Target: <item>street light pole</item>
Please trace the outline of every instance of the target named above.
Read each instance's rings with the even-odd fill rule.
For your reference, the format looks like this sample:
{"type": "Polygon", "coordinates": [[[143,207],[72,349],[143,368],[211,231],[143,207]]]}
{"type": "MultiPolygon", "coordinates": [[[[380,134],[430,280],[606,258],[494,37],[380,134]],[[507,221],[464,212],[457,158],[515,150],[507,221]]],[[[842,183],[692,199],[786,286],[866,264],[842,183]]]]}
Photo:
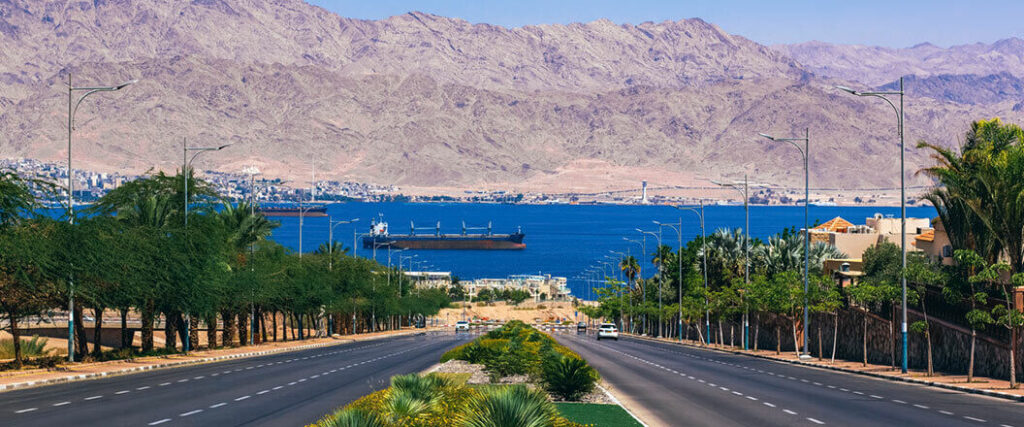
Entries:
{"type": "MultiPolygon", "coordinates": [[[[749,288],[749,240],[749,188],[747,175],[745,173],[742,190],[740,190],[737,183],[721,183],[715,182],[715,184],[733,189],[741,192],[743,199],[745,215],[744,254],[744,267],[745,285],[744,292],[749,288]]],[[[743,326],[743,336],[742,338],[744,350],[748,349],[749,321],[749,313],[745,308],[742,318],[743,326]]]]}
{"type": "MultiPolygon", "coordinates": [[[[213,151],[219,151],[231,145],[227,144],[216,147],[188,147],[185,138],[182,139],[183,157],[183,164],[182,171],[184,187],[184,204],[183,208],[184,216],[184,226],[187,239],[189,202],[189,187],[190,165],[198,156],[204,152],[213,151]],[[190,151],[195,153],[191,158],[187,158],[190,151]]],[[[190,350],[190,328],[191,318],[190,313],[185,313],[186,318],[184,322],[185,327],[183,343],[183,352],[187,354],[190,350]]],[[[239,337],[240,343],[244,341],[244,337],[239,337]]]]}
{"type": "Polygon", "coordinates": [[[334,228],[338,225],[345,224],[350,224],[359,221],[359,218],[355,218],[345,221],[344,220],[334,221],[329,215],[329,241],[328,245],[329,253],[329,270],[333,270],[333,232],[334,228]]]}
{"type": "Polygon", "coordinates": [[[809,347],[808,329],[809,325],[809,301],[808,297],[809,289],[809,245],[810,241],[809,228],[809,128],[805,128],[805,136],[801,138],[778,138],[762,133],[758,134],[772,141],[787,142],[793,145],[800,153],[802,157],[805,174],[804,227],[804,269],[803,280],[804,284],[803,331],[804,351],[800,358],[810,358],[809,347]],[[802,149],[795,141],[804,141],[804,146],[802,149]]]}
{"type": "Polygon", "coordinates": [[[683,248],[682,243],[682,219],[680,216],[678,225],[661,223],[657,221],[653,222],[661,227],[668,227],[672,229],[677,233],[679,240],[677,266],[678,264],[678,312],[679,310],[677,326],[679,338],[679,341],[682,341],[683,332],[682,331],[682,266],[682,252],[683,248]]]}
{"type": "Polygon", "coordinates": [[[902,322],[901,328],[902,336],[902,354],[901,373],[908,373],[908,342],[907,311],[907,295],[906,272],[907,265],[906,256],[906,221],[905,168],[904,119],[904,78],[900,77],[898,91],[873,91],[861,92],[842,86],[836,86],[836,88],[857,96],[870,96],[879,98],[885,101],[893,108],[898,120],[898,131],[900,146],[900,190],[901,222],[901,254],[902,322]],[[899,98],[899,108],[886,96],[898,94],[899,98]]]}
{"type": "Polygon", "coordinates": [[[637,231],[642,233],[646,236],[648,234],[656,238],[658,245],[658,250],[659,260],[658,264],[659,286],[658,298],[659,302],[659,309],[658,318],[659,322],[658,329],[658,338],[663,337],[663,321],[662,298],[662,290],[664,282],[664,276],[662,270],[663,261],[661,257],[662,238],[661,237],[660,228],[658,233],[636,229],[637,231]]]}
{"type": "MultiPolygon", "coordinates": [[[[73,225],[75,216],[74,211],[72,153],[72,138],[74,126],[74,116],[84,99],[95,93],[118,91],[138,81],[132,80],[116,86],[102,87],[75,87],[72,82],[72,73],[68,72],[68,135],[67,154],[68,158],[67,177],[68,204],[67,209],[68,222],[73,225]],[[75,91],[84,91],[85,93],[75,102],[73,102],[75,91]]],[[[75,349],[74,322],[74,286],[73,275],[69,279],[68,316],[68,362],[74,362],[75,349]]]]}
{"type": "Polygon", "coordinates": [[[708,286],[707,263],[707,250],[706,245],[705,222],[704,209],[703,200],[700,200],[699,210],[692,207],[676,206],[675,209],[690,211],[699,216],[702,241],[701,249],[703,261],[703,282],[705,290],[705,303],[706,313],[705,324],[706,328],[705,345],[710,344],[710,316],[709,303],[707,294],[708,286]]]}

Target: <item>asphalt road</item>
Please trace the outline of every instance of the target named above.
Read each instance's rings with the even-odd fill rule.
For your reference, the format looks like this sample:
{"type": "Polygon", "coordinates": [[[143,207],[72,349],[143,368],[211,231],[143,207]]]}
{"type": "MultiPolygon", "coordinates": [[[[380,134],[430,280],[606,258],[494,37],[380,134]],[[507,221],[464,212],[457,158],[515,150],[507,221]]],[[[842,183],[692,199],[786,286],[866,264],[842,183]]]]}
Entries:
{"type": "Polygon", "coordinates": [[[145,426],[149,425],[230,426],[299,426],[314,422],[325,414],[370,392],[384,388],[392,375],[421,371],[436,363],[444,351],[472,337],[468,334],[430,333],[425,335],[388,338],[223,362],[184,367],[0,393],[0,426],[145,426]]]}
{"type": "Polygon", "coordinates": [[[636,403],[664,426],[765,426],[774,425],[913,426],[1024,426],[1024,404],[993,398],[911,384],[901,383],[756,358],[623,337],[618,341],[597,341],[593,335],[578,335],[574,333],[555,334],[557,339],[583,356],[616,391],[636,403]]]}

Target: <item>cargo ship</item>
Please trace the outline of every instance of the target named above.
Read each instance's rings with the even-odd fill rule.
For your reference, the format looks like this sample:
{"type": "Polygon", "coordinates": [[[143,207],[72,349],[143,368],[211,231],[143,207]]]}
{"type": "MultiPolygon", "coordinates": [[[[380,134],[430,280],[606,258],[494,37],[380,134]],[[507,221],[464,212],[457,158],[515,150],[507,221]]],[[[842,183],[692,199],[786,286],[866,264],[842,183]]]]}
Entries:
{"type": "Polygon", "coordinates": [[[327,217],[327,205],[262,205],[257,208],[263,215],[273,217],[298,217],[301,211],[303,217],[327,217]]]}
{"type": "Polygon", "coordinates": [[[434,233],[417,234],[415,224],[410,222],[410,234],[390,234],[387,221],[376,220],[371,223],[370,233],[363,237],[362,244],[365,249],[383,248],[404,249],[475,250],[522,250],[527,246],[522,242],[525,236],[520,227],[515,233],[507,234],[492,234],[490,222],[487,227],[468,227],[463,223],[461,234],[443,234],[440,230],[440,221],[432,229],[434,233]],[[475,234],[468,231],[481,230],[475,234]]]}

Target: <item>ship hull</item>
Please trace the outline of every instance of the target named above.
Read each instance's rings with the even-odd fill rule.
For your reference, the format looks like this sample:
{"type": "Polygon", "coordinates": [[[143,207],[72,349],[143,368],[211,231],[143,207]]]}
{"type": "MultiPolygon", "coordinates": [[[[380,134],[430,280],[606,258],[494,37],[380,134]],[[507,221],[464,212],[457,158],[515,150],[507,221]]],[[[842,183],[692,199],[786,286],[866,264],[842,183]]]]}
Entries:
{"type": "Polygon", "coordinates": [[[524,234],[519,234],[488,236],[471,236],[457,235],[423,236],[396,235],[386,236],[368,236],[363,238],[363,248],[368,249],[379,248],[441,250],[522,250],[527,246],[523,242],[524,234]]]}

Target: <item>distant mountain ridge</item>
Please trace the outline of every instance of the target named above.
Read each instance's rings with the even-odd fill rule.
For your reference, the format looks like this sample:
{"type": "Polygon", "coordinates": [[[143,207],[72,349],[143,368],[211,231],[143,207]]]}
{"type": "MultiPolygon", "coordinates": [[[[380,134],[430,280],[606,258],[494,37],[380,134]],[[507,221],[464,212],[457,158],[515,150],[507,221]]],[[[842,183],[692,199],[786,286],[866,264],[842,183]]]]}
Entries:
{"type": "MultiPolygon", "coordinates": [[[[178,166],[182,137],[197,143],[234,142],[233,147],[201,159],[201,167],[237,170],[254,162],[267,175],[305,182],[311,162],[317,162],[318,178],[442,188],[493,188],[559,192],[629,187],[642,180],[679,185],[748,172],[762,181],[800,187],[803,174],[788,147],[763,142],[756,133],[795,134],[808,126],[812,133],[812,186],[892,186],[897,180],[891,112],[866,100],[840,94],[831,86],[845,81],[791,57],[790,51],[763,46],[698,19],[622,26],[603,20],[588,23],[507,28],[414,12],[376,21],[347,19],[298,0],[94,0],[0,0],[0,155],[57,160],[66,157],[66,74],[69,70],[78,84],[104,84],[138,77],[139,83],[124,91],[90,98],[76,117],[75,164],[97,170],[120,169],[136,172],[178,166]]],[[[997,115],[1019,123],[1024,115],[1011,101],[1020,75],[1009,69],[1006,75],[979,71],[976,80],[937,79],[932,86],[921,80],[908,98],[908,137],[952,145],[971,120],[997,115]],[[942,87],[990,84],[992,89],[976,96],[942,87]]],[[[908,176],[928,161],[925,153],[910,151],[908,176]]],[[[866,63],[865,73],[899,67],[866,63]]],[[[893,81],[881,73],[873,87],[893,81]]],[[[909,61],[892,52],[893,64],[909,61]]]]}

